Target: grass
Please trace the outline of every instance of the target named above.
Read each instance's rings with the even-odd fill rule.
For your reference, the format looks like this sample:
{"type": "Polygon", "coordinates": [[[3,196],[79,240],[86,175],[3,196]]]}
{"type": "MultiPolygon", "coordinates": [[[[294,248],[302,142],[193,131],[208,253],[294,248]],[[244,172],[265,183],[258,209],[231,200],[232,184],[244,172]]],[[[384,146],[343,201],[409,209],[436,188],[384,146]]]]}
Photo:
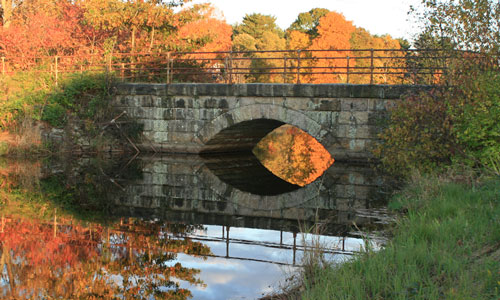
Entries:
{"type": "Polygon", "coordinates": [[[404,213],[394,228],[394,237],[384,250],[377,252],[369,252],[348,263],[317,268],[305,280],[305,289],[302,299],[488,299],[500,299],[500,179],[495,179],[470,185],[443,181],[435,177],[417,179],[396,197],[390,205],[404,213]]]}

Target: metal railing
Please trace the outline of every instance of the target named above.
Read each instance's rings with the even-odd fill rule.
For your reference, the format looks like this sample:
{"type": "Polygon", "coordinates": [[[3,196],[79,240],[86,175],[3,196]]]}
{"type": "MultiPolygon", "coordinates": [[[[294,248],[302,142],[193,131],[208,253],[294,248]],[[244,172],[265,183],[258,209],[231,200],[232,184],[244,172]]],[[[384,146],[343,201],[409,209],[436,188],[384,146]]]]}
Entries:
{"type": "Polygon", "coordinates": [[[142,81],[172,83],[176,82],[235,83],[269,82],[284,83],[348,83],[371,84],[437,84],[452,60],[461,57],[441,50],[399,49],[341,49],[339,50],[289,50],[255,51],[203,52],[133,53],[114,53],[86,55],[30,57],[1,57],[1,75],[6,76],[25,71],[51,74],[56,85],[61,77],[69,73],[100,72],[110,73],[124,81],[142,81]]]}

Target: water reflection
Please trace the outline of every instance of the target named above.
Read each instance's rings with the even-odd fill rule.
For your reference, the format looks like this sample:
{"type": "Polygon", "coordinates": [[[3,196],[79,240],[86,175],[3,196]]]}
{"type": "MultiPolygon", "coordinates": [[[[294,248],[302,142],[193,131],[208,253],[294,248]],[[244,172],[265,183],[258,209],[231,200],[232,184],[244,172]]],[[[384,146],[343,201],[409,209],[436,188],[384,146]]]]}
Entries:
{"type": "Polygon", "coordinates": [[[177,259],[177,253],[184,253],[193,256],[207,255],[211,253],[209,247],[199,242],[184,237],[199,227],[176,224],[172,226],[168,224],[135,220],[125,220],[112,226],[102,226],[98,224],[75,224],[74,220],[56,219],[49,223],[35,219],[27,220],[3,216],[2,220],[0,269],[4,270],[0,284],[3,298],[47,299],[58,298],[80,298],[84,299],[107,298],[133,298],[148,299],[156,297],[172,299],[186,299],[192,295],[189,289],[180,287],[181,281],[193,286],[203,286],[203,282],[197,277],[200,269],[184,267],[177,259]]]}
{"type": "MultiPolygon", "coordinates": [[[[324,174],[322,180],[301,189],[283,190],[279,194],[266,192],[251,193],[260,189],[272,189],[263,179],[262,168],[255,166],[255,160],[235,155],[225,161],[222,157],[169,156],[103,161],[88,158],[42,162],[4,162],[0,167],[2,190],[0,234],[0,298],[137,298],[202,299],[255,298],[270,290],[300,265],[306,249],[319,239],[323,253],[333,260],[344,260],[365,245],[353,223],[362,230],[380,230],[389,219],[382,209],[377,211],[381,181],[370,168],[337,164],[324,174]],[[317,232],[318,221],[321,234],[302,235],[299,231],[317,232]]],[[[378,247],[382,240],[374,239],[373,246],[378,247]]]]}
{"type": "Polygon", "coordinates": [[[314,181],[320,176],[333,164],[334,160],[329,153],[318,141],[308,134],[296,127],[286,124],[274,130],[266,136],[257,144],[253,150],[255,155],[262,163],[266,167],[275,175],[292,184],[300,186],[304,186],[314,181]]]}

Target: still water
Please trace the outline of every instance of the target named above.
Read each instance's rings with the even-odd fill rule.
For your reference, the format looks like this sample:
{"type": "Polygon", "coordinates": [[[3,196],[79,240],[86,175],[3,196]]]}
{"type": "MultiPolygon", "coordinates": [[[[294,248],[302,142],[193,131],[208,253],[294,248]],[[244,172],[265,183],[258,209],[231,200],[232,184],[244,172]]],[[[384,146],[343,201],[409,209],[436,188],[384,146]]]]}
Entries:
{"type": "Polygon", "coordinates": [[[0,161],[1,194],[0,251],[0,299],[100,298],[181,299],[255,299],[292,284],[304,262],[305,251],[318,246],[329,260],[342,262],[366,247],[366,237],[371,247],[376,249],[382,246],[384,239],[380,233],[391,218],[384,209],[384,180],[369,167],[335,163],[319,178],[304,187],[289,183],[273,175],[251,154],[218,156],[179,155],[98,159],[90,158],[53,159],[41,161],[0,161]]]}

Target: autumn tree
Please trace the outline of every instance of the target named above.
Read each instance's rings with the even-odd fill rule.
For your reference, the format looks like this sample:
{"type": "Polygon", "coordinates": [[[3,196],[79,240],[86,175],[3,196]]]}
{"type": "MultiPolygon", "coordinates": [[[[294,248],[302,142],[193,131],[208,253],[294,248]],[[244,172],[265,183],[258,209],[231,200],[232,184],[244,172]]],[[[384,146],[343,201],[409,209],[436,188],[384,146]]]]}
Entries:
{"type": "Polygon", "coordinates": [[[0,49],[5,55],[14,56],[64,55],[75,54],[85,43],[82,34],[82,26],[79,22],[81,15],[81,11],[73,4],[69,1],[62,0],[58,1],[36,0],[30,1],[20,2],[13,11],[9,26],[0,31],[0,49]]]}
{"type": "Polygon", "coordinates": [[[191,225],[172,225],[161,222],[146,222],[129,219],[109,227],[94,223],[84,226],[72,220],[59,219],[57,227],[36,218],[28,220],[21,218],[16,219],[8,216],[3,216],[0,234],[0,269],[7,269],[6,276],[2,276],[10,286],[4,293],[14,299],[21,295],[36,295],[43,298],[72,298],[85,299],[97,297],[111,299],[119,297],[139,299],[148,299],[154,296],[169,299],[188,299],[192,292],[179,286],[180,279],[194,285],[204,285],[196,276],[200,270],[184,267],[179,263],[173,263],[178,252],[194,256],[207,255],[211,254],[210,249],[201,243],[186,239],[170,238],[171,234],[188,234],[199,227],[191,225]]]}
{"type": "Polygon", "coordinates": [[[338,57],[335,59],[324,59],[322,58],[316,59],[316,67],[315,71],[320,73],[323,72],[326,74],[315,74],[310,81],[313,83],[330,83],[343,82],[346,80],[346,76],[342,74],[334,74],[337,72],[345,72],[347,64],[346,56],[352,56],[351,51],[337,51],[340,50],[350,49],[350,38],[355,29],[351,21],[347,21],[342,14],[334,12],[330,12],[321,18],[317,27],[318,35],[311,43],[310,50],[328,50],[326,51],[318,51],[313,53],[313,57],[338,57]]]}
{"type": "Polygon", "coordinates": [[[177,31],[178,45],[185,51],[190,51],[194,50],[206,52],[229,51],[232,45],[231,37],[232,33],[232,27],[223,20],[215,15],[214,8],[208,5],[198,7],[200,17],[192,21],[182,25],[177,31]]]}
{"type": "Polygon", "coordinates": [[[13,0],[1,0],[0,14],[1,18],[1,24],[4,29],[8,29],[10,27],[12,15],[13,5],[13,0]]]}

